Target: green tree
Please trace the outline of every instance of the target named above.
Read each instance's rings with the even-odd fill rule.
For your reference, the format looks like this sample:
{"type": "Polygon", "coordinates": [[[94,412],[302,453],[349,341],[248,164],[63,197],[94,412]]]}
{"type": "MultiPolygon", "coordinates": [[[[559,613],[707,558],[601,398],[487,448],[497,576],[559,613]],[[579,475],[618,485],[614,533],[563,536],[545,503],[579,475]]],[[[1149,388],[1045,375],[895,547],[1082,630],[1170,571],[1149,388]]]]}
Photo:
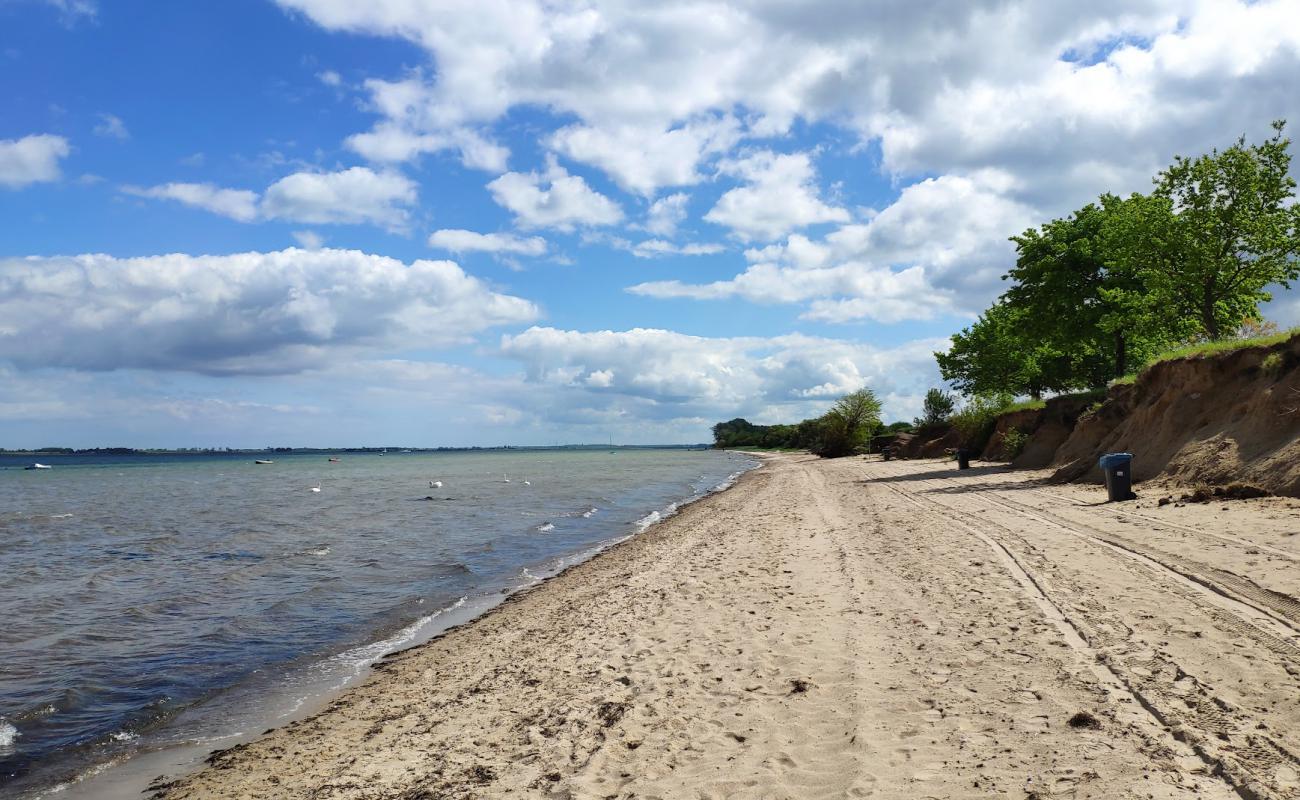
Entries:
{"type": "Polygon", "coordinates": [[[955,409],[955,400],[952,394],[937,388],[930,388],[925,396],[923,406],[923,416],[914,421],[915,427],[934,426],[945,422],[955,409]]]}
{"type": "MultiPolygon", "coordinates": [[[[1168,342],[1160,325],[1153,325],[1140,277],[1111,264],[1107,226],[1111,218],[1122,213],[1125,201],[1112,195],[1103,195],[1099,203],[1086,205],[1073,214],[1012,237],[1017,247],[1017,264],[1003,277],[1013,282],[1002,300],[1019,311],[1019,334],[1054,354],[1046,363],[1054,365],[1055,373],[1041,375],[1041,382],[1056,390],[1098,387],[1127,373],[1130,363],[1147,359],[1168,342]]],[[[1017,389],[1011,385],[978,387],[982,390],[1017,389]]]]}
{"type": "Polygon", "coordinates": [[[829,458],[852,455],[865,445],[880,426],[881,403],[870,389],[864,388],[839,399],[831,409],[819,419],[819,439],[813,451],[818,455],[829,458]]]}
{"type": "Polygon", "coordinates": [[[971,395],[1005,391],[1037,398],[1044,392],[1072,388],[1074,381],[1068,357],[1058,350],[1051,341],[1037,338],[1028,332],[1030,310],[1001,299],[990,308],[972,325],[951,337],[952,345],[946,353],[935,353],[942,377],[964,394],[971,395]]]}
{"type": "MultiPolygon", "coordinates": [[[[1258,305],[1272,298],[1266,287],[1277,283],[1287,288],[1300,274],[1300,206],[1291,202],[1296,184],[1290,176],[1289,139],[1283,138],[1284,121],[1273,123],[1274,136],[1259,145],[1247,144],[1244,136],[1228,149],[1192,158],[1180,156],[1155,178],[1156,190],[1149,196],[1133,195],[1108,229],[1116,267],[1140,279],[1148,297],[1166,316],[1165,328],[1214,341],[1231,336],[1246,321],[1259,319],[1258,305]]],[[[1116,300],[1131,299],[1132,292],[1117,292],[1116,300]]]]}

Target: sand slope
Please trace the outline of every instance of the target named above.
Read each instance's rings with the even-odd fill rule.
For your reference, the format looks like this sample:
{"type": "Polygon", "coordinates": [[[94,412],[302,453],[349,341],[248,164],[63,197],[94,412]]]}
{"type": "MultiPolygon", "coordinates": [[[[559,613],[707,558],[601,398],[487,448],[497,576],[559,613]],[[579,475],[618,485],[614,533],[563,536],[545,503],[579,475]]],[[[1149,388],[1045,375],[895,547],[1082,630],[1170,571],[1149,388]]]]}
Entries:
{"type": "Polygon", "coordinates": [[[210,767],[157,790],[164,798],[917,798],[982,797],[1204,798],[1300,796],[1300,603],[1300,552],[1290,535],[1300,530],[1295,501],[1272,499],[1205,508],[1096,507],[1097,490],[1030,485],[1026,474],[986,468],[957,473],[945,462],[820,461],[804,456],[780,456],[738,485],[433,642],[390,659],[380,672],[319,715],[212,758],[210,767]]]}

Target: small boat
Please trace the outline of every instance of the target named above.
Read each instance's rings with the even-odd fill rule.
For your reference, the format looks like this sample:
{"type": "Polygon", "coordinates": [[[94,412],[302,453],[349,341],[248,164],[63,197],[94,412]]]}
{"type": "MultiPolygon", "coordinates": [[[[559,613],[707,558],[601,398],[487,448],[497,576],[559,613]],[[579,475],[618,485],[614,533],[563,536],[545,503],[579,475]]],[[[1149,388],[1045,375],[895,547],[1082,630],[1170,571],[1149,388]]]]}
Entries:
{"type": "Polygon", "coordinates": [[[254,464],[264,465],[268,464],[272,464],[275,462],[271,460],[254,460],[254,464]]]}
{"type": "Polygon", "coordinates": [[[34,464],[25,467],[24,469],[29,470],[39,470],[52,469],[52,466],[39,463],[32,463],[34,464]]]}
{"type": "Polygon", "coordinates": [[[328,461],[333,463],[337,463],[341,461],[341,459],[334,457],[332,457],[328,459],[328,461]]]}

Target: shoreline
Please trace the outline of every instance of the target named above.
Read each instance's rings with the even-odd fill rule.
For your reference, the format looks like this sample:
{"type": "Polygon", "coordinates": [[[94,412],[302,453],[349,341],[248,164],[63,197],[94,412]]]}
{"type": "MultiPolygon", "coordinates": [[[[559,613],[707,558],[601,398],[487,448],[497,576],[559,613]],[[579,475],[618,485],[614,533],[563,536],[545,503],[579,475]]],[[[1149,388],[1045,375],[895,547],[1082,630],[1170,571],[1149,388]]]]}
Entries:
{"type": "Polygon", "coordinates": [[[631,530],[553,560],[556,571],[534,565],[522,567],[519,585],[465,597],[397,629],[372,642],[358,644],[339,653],[297,669],[301,673],[351,653],[379,648],[381,652],[352,665],[350,674],[339,671],[306,684],[278,688],[254,698],[264,709],[268,706],[273,710],[259,715],[251,730],[215,735],[193,742],[163,746],[122,755],[81,769],[75,777],[44,789],[29,791],[21,796],[34,800],[135,800],[162,777],[174,780],[195,773],[212,756],[257,739],[282,728],[317,715],[333,703],[373,678],[384,661],[433,643],[450,632],[476,624],[520,598],[672,520],[691,507],[730,490],[763,466],[765,455],[736,452],[753,463],[712,488],[651,511],[631,524],[631,530]],[[383,646],[410,631],[410,637],[387,650],[383,646]]]}
{"type": "Polygon", "coordinates": [[[1245,785],[1258,797],[1292,797],[1300,775],[1270,753],[1300,751],[1300,728],[1293,704],[1300,652],[1278,645],[1281,616],[1300,627],[1300,613],[1283,600],[1300,595],[1300,544],[1278,532],[1278,517],[1300,518],[1287,502],[1242,501],[1227,518],[1217,508],[1093,506],[1099,490],[1042,486],[1026,473],[962,473],[941,462],[890,462],[783,455],[769,457],[734,486],[506,601],[486,615],[377,662],[370,677],[310,717],[212,755],[202,770],[152,786],[157,800],[451,798],[773,798],[1019,796],[1132,797],[1229,800],[1245,785]],[[1207,588],[1225,580],[1236,601],[1207,588]]]}

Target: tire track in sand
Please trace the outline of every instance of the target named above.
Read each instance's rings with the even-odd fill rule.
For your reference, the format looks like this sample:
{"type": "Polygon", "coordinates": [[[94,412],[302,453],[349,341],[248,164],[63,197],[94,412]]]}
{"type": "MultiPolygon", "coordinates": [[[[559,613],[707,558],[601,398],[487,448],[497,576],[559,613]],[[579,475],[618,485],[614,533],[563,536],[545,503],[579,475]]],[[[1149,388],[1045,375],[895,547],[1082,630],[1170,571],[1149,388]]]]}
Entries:
{"type": "MultiPolygon", "coordinates": [[[[1021,540],[1030,553],[1034,548],[1012,529],[937,500],[907,492],[890,482],[881,483],[929,514],[939,514],[975,536],[996,553],[1050,620],[1060,628],[1067,642],[1086,659],[1101,684],[1134,701],[1159,725],[1172,729],[1175,738],[1187,743],[1210,771],[1244,798],[1299,797],[1289,778],[1300,762],[1291,752],[1255,727],[1255,722],[1216,697],[1208,687],[1182,669],[1164,653],[1132,652],[1128,644],[1129,628],[1095,602],[1079,601],[1069,604],[1052,596],[1061,594],[1062,586],[1049,586],[1027,566],[1025,555],[1016,553],[1011,546],[982,529],[991,526],[1021,540]],[[1071,616],[1063,610],[1067,605],[1090,610],[1088,615],[1071,616]]],[[[1083,534],[1073,533],[1131,562],[1133,555],[1083,534]]],[[[1254,628],[1233,615],[1227,622],[1254,628]]],[[[1189,581],[1175,575],[1184,585],[1189,581]]]]}

